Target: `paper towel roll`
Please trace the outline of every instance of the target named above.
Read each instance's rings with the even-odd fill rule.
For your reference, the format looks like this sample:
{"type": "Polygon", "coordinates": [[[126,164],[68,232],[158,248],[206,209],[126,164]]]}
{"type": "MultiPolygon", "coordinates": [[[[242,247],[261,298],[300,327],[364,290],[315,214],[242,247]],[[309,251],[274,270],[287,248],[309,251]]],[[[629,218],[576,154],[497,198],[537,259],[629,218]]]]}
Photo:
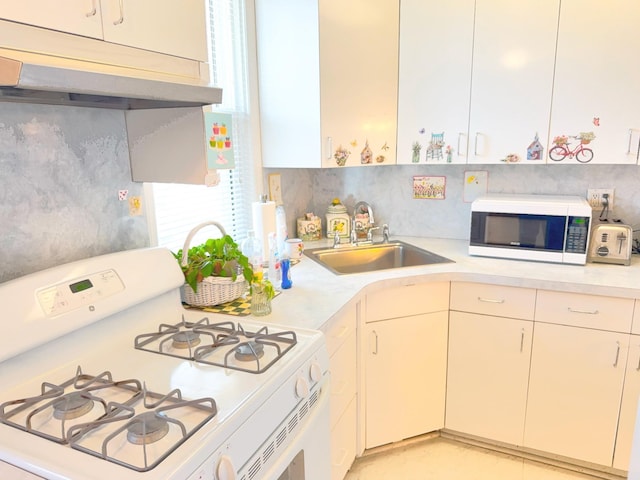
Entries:
{"type": "Polygon", "coordinates": [[[272,201],[267,202],[253,202],[252,207],[253,229],[254,229],[256,238],[262,243],[262,253],[263,262],[269,258],[269,248],[268,237],[269,233],[276,233],[276,204],[272,201]]]}

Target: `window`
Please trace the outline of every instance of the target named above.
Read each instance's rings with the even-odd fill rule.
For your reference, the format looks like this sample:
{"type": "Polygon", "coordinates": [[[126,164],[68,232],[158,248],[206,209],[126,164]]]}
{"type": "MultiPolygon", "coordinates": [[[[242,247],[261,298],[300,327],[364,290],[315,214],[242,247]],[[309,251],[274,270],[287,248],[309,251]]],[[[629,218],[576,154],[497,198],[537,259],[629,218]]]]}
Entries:
{"type": "MultiPolygon", "coordinates": [[[[221,181],[217,186],[209,187],[198,185],[166,184],[151,184],[147,186],[147,197],[153,208],[149,220],[149,226],[152,245],[164,246],[175,252],[182,248],[189,231],[202,222],[213,220],[221,224],[229,235],[239,242],[250,227],[251,201],[255,199],[254,180],[257,176],[254,165],[252,150],[252,129],[250,116],[249,57],[247,45],[247,29],[245,0],[209,0],[211,43],[210,76],[212,83],[223,88],[223,105],[213,107],[214,111],[231,113],[233,117],[233,137],[236,167],[232,170],[218,170],[221,181]]],[[[206,238],[220,236],[214,227],[208,227],[193,238],[192,245],[203,242],[206,238]]]]}

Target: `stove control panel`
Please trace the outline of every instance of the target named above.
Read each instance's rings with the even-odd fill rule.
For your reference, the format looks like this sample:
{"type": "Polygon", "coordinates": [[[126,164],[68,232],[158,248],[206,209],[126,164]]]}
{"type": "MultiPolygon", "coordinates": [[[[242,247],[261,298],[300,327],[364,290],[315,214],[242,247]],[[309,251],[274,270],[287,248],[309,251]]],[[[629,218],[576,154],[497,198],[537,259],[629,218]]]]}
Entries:
{"type": "Polygon", "coordinates": [[[124,290],[124,284],[113,268],[95,274],[50,286],[36,291],[36,297],[46,316],[56,316],[86,306],[90,308],[92,304],[99,300],[124,290]]]}

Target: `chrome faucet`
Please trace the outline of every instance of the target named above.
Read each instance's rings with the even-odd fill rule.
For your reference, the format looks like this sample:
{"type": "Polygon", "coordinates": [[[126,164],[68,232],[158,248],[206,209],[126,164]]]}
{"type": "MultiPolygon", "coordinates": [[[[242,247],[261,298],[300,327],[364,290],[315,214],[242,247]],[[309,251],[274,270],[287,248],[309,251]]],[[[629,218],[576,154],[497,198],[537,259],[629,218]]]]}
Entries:
{"type": "Polygon", "coordinates": [[[360,210],[358,210],[362,207],[366,208],[368,215],[368,225],[364,226],[367,232],[367,242],[372,242],[372,232],[371,232],[374,222],[374,218],[372,208],[366,201],[360,201],[355,204],[353,215],[352,226],[350,237],[351,244],[356,245],[358,242],[357,238],[356,217],[360,210]]]}

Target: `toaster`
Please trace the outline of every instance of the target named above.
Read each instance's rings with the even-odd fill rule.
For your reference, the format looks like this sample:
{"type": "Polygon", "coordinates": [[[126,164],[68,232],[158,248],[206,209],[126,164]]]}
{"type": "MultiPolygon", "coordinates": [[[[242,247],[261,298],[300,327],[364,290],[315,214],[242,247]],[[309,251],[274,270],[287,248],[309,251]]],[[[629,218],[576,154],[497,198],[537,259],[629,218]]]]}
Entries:
{"type": "Polygon", "coordinates": [[[632,229],[629,225],[615,224],[598,224],[593,229],[587,258],[589,262],[606,263],[624,265],[630,265],[632,250],[632,229]]]}

